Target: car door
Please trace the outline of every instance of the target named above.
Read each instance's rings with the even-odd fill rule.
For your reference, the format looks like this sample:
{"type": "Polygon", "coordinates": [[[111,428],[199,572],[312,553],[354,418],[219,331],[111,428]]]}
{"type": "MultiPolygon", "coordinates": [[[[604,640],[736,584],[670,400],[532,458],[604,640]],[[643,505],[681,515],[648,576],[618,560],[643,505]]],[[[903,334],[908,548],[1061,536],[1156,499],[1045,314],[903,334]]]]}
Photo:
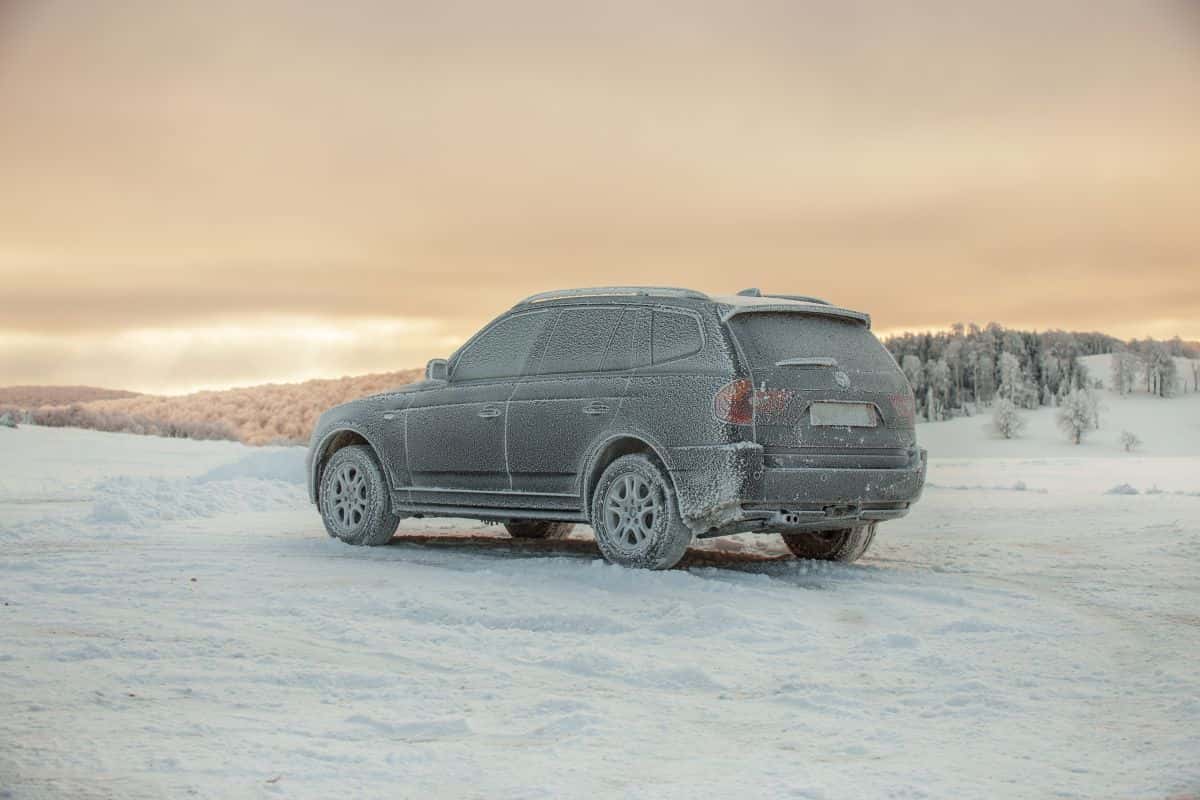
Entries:
{"type": "Polygon", "coordinates": [[[489,505],[487,495],[510,490],[505,454],[506,406],[534,348],[555,314],[549,310],[536,310],[503,316],[471,340],[450,360],[447,386],[417,394],[406,412],[404,422],[414,502],[447,502],[465,505],[489,505]]]}
{"type": "Polygon", "coordinates": [[[540,505],[562,505],[569,496],[571,505],[577,504],[577,477],[593,444],[603,437],[619,408],[631,374],[638,361],[638,341],[645,342],[649,310],[636,307],[585,305],[563,308],[529,374],[519,382],[509,406],[507,441],[509,466],[513,490],[541,496],[540,505]]]}

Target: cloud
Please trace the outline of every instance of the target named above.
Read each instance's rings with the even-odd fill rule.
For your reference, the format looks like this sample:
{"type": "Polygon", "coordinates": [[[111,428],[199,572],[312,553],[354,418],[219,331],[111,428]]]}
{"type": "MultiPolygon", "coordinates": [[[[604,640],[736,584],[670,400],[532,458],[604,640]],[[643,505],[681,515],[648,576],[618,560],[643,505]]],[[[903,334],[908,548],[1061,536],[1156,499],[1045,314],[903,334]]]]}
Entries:
{"type": "MultiPolygon", "coordinates": [[[[503,3],[296,3],[283,0],[118,0],[98,5],[46,0],[0,6],[0,323],[5,373],[79,382],[106,361],[145,365],[133,381],[239,382],[292,363],[289,338],[201,335],[225,325],[287,328],[284,319],[308,318],[348,329],[371,319],[437,320],[439,335],[462,338],[525,294],[562,286],[660,282],[725,292],[745,285],[824,296],[871,312],[881,328],[943,326],[958,319],[1142,333],[1169,329],[1200,339],[1194,209],[1200,206],[1200,57],[1193,10],[1175,0],[993,3],[731,2],[566,4],[542,0],[503,3]]],[[[393,355],[364,345],[321,353],[327,369],[348,373],[393,355]]]]}
{"type": "Polygon", "coordinates": [[[334,320],[302,316],[261,316],[252,322],[236,321],[193,327],[135,328],[108,334],[0,334],[0,374],[5,384],[78,383],[159,393],[182,393],[202,389],[396,370],[423,365],[429,357],[448,355],[462,340],[439,321],[426,319],[390,319],[334,320]]]}

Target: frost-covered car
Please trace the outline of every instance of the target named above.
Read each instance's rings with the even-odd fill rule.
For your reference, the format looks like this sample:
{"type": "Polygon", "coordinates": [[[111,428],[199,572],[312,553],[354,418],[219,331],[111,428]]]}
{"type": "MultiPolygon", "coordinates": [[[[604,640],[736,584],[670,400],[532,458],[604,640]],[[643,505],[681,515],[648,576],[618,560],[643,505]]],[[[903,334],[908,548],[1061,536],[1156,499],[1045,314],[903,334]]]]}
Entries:
{"type": "Polygon", "coordinates": [[[674,288],[616,287],[548,292],[527,298],[482,329],[449,358],[429,361],[423,382],[333,408],[319,418],[308,454],[309,490],[330,534],[351,544],[384,545],[404,517],[464,517],[503,523],[514,538],[561,538],[577,523],[591,523],[602,555],[618,564],[659,569],[676,565],[693,539],[745,532],[780,533],[793,553],[805,558],[853,561],[868,548],[879,522],[902,517],[922,492],[926,468],[925,452],[916,446],[913,393],[899,367],[870,331],[869,316],[808,297],[767,295],[751,289],[727,297],[674,288]]]}

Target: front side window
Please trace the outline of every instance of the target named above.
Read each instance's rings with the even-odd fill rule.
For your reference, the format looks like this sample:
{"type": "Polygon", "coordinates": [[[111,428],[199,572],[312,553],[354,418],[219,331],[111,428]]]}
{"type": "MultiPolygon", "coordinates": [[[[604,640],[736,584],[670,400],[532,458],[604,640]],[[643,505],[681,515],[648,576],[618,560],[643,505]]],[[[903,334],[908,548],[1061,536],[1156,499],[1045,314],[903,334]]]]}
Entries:
{"type": "Polygon", "coordinates": [[[599,370],[622,314],[621,308],[607,307],[582,307],[564,309],[556,322],[537,371],[541,374],[592,372],[599,370]]]}
{"type": "Polygon", "coordinates": [[[485,379],[514,378],[522,374],[532,349],[552,316],[546,310],[518,314],[501,319],[468,345],[456,358],[451,378],[454,382],[485,379]]]}

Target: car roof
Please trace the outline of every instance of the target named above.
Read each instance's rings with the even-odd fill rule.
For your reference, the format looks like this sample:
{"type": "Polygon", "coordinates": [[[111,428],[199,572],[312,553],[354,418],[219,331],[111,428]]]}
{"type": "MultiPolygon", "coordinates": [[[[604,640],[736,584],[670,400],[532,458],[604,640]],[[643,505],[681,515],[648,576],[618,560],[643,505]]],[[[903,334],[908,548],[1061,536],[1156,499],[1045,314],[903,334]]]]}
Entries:
{"type": "Polygon", "coordinates": [[[870,326],[870,317],[864,313],[838,307],[817,298],[793,295],[763,295],[755,289],[749,289],[737,294],[721,295],[709,295],[697,290],[675,287],[622,286],[581,288],[544,292],[525,298],[515,308],[569,304],[629,303],[634,304],[664,304],[694,308],[706,305],[722,306],[722,317],[726,319],[739,314],[757,312],[784,312],[791,311],[844,318],[870,326]]]}

